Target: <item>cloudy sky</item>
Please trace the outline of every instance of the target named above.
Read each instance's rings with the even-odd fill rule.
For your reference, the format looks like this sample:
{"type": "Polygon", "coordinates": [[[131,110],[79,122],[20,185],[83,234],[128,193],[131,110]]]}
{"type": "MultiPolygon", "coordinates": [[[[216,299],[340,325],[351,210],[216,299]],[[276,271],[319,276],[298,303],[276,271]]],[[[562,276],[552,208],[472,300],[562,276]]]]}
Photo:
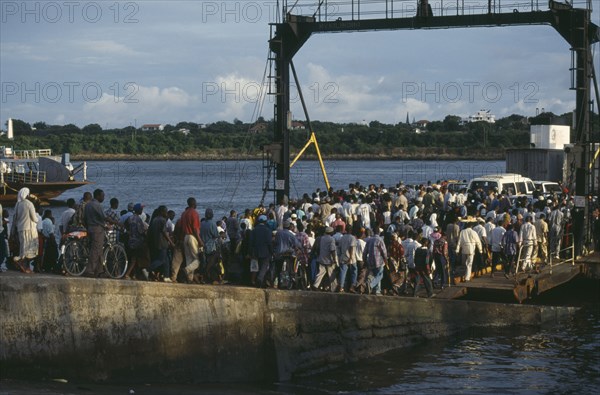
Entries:
{"type": "MultiPolygon", "coordinates": [[[[94,122],[108,128],[157,123],[232,121],[236,118],[251,123],[259,114],[270,119],[273,113],[272,95],[261,107],[259,100],[268,53],[269,22],[275,22],[278,14],[275,0],[241,1],[114,1],[0,1],[0,124],[10,117],[31,122],[44,121],[50,124],[73,123],[81,127],[94,122]]],[[[407,114],[417,119],[439,120],[448,114],[467,116],[481,109],[488,109],[499,118],[510,114],[535,115],[536,108],[561,114],[574,108],[575,93],[569,89],[571,57],[568,44],[550,26],[528,26],[437,30],[324,34],[314,35],[296,56],[294,61],[312,119],[341,122],[379,121],[389,123],[404,122],[407,114]]],[[[381,17],[386,0],[362,0],[363,18],[381,17]]],[[[329,18],[349,20],[349,0],[330,1],[329,18]]],[[[414,15],[414,0],[394,0],[396,16],[414,15]]],[[[488,0],[465,0],[466,13],[481,13],[488,0]]],[[[313,14],[315,1],[301,0],[294,13],[313,14]]],[[[297,95],[293,94],[294,119],[304,119],[297,95]]],[[[530,0],[514,0],[509,7],[529,11],[530,0]]],[[[439,15],[440,2],[433,0],[434,14],[439,15]]],[[[598,72],[599,52],[597,44],[594,61],[598,72]]],[[[600,23],[597,9],[593,14],[593,21],[600,23]]],[[[539,0],[540,8],[545,10],[547,2],[539,0]]],[[[446,9],[445,13],[456,13],[455,9],[446,9]]]]}

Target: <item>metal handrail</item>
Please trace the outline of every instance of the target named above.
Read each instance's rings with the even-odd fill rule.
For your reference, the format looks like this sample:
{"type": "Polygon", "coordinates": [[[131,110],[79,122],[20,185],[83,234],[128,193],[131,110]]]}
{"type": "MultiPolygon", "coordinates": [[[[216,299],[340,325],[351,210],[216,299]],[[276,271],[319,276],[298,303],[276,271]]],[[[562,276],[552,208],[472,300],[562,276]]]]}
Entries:
{"type": "Polygon", "coordinates": [[[574,266],[575,264],[575,244],[574,237],[573,233],[569,233],[565,235],[561,235],[561,239],[565,236],[569,236],[571,241],[571,245],[567,247],[558,250],[557,254],[560,256],[560,253],[568,250],[571,249],[571,251],[570,258],[561,261],[555,265],[553,263],[553,258],[552,254],[548,254],[549,256],[550,274],[552,274],[552,270],[554,266],[557,266],[562,264],[571,262],[571,265],[574,266]]]}
{"type": "MultiPolygon", "coordinates": [[[[552,274],[554,267],[562,264],[571,262],[571,266],[575,266],[575,246],[574,242],[573,233],[569,233],[561,236],[561,240],[565,236],[569,237],[571,241],[571,245],[566,247],[559,250],[558,253],[560,256],[560,253],[571,249],[570,259],[562,260],[558,263],[554,264],[552,254],[548,252],[548,264],[550,268],[549,274],[552,274]]],[[[529,244],[521,244],[516,262],[515,279],[519,273],[520,262],[525,260],[521,258],[522,251],[524,247],[529,246],[529,244]]],[[[534,247],[538,244],[534,243],[534,247]]]]}
{"type": "Polygon", "coordinates": [[[45,183],[47,178],[47,173],[44,171],[30,171],[26,172],[12,172],[3,174],[3,181],[17,182],[36,183],[45,183]]]}
{"type": "Polygon", "coordinates": [[[52,153],[51,149],[39,149],[35,150],[17,150],[13,151],[13,153],[12,157],[15,159],[35,159],[35,158],[51,156],[53,154],[52,153]]]}
{"type": "MultiPolygon", "coordinates": [[[[294,0],[289,3],[285,0],[282,10],[282,17],[284,21],[288,12],[297,15],[315,17],[318,22],[324,22],[340,20],[351,21],[374,19],[408,18],[416,16],[419,5],[418,0],[322,0],[318,1],[294,0]]],[[[506,13],[543,11],[549,9],[547,1],[533,0],[508,0],[502,1],[498,0],[491,3],[487,0],[429,0],[428,3],[434,16],[473,15],[499,14],[506,13]]]]}

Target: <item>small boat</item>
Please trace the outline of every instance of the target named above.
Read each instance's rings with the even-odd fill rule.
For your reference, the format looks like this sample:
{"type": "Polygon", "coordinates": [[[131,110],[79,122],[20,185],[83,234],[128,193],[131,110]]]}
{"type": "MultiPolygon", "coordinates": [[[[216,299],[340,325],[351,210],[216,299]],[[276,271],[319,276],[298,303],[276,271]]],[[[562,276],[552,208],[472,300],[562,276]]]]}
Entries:
{"type": "Polygon", "coordinates": [[[70,161],[70,155],[66,153],[61,155],[52,155],[51,149],[23,150],[14,150],[10,147],[1,146],[0,151],[0,204],[5,205],[12,205],[16,203],[18,191],[24,187],[29,188],[32,195],[36,196],[42,203],[48,203],[50,199],[56,198],[66,190],[77,188],[92,183],[87,180],[87,163],[83,162],[74,168],[70,161]],[[82,172],[82,180],[76,180],[75,176],[82,172]]]}

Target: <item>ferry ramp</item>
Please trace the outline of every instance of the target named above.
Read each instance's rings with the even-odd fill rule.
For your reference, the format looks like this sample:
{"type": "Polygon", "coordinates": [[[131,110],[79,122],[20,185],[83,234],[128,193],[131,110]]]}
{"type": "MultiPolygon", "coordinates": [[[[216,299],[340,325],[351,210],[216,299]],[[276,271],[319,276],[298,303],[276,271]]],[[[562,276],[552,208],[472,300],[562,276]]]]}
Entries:
{"type": "Polygon", "coordinates": [[[572,259],[566,260],[555,260],[552,265],[548,265],[537,272],[521,272],[506,278],[498,265],[496,272],[492,276],[490,268],[477,272],[471,281],[465,282],[464,278],[458,277],[453,280],[457,285],[446,288],[436,295],[436,298],[445,299],[454,299],[466,296],[488,299],[515,300],[521,303],[525,301],[564,284],[580,276],[585,276],[595,278],[600,278],[600,251],[576,260],[572,259]]]}

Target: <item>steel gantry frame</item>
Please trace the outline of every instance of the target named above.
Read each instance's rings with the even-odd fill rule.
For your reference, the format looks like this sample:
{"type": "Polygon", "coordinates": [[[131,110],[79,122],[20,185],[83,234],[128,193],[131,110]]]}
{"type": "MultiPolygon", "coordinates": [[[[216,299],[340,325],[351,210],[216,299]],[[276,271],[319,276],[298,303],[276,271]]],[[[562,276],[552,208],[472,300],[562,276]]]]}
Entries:
{"type": "MultiPolygon", "coordinates": [[[[281,23],[272,24],[275,32],[269,42],[275,69],[274,82],[276,87],[274,113],[275,122],[273,143],[265,149],[265,156],[268,160],[268,174],[276,173],[272,184],[265,183],[265,192],[274,191],[276,203],[289,196],[290,188],[290,83],[290,66],[295,55],[314,33],[361,32],[384,30],[405,30],[538,25],[550,25],[570,44],[573,55],[573,87],[576,92],[576,104],[574,125],[575,145],[581,145],[581,154],[576,168],[585,169],[594,157],[595,152],[590,125],[590,110],[594,104],[591,98],[591,79],[595,77],[592,61],[592,45],[600,40],[600,29],[591,20],[591,5],[585,8],[574,8],[571,4],[549,1],[547,11],[538,10],[538,1],[531,1],[531,11],[520,12],[516,9],[503,13],[499,6],[496,11],[496,0],[488,0],[488,7],[483,14],[463,14],[457,0],[456,15],[436,15],[427,4],[428,0],[414,0],[416,13],[410,17],[389,17],[389,4],[394,5],[394,0],[382,0],[386,5],[385,17],[377,19],[361,19],[360,13],[355,13],[356,6],[360,10],[360,0],[347,0],[352,6],[351,20],[344,20],[340,17],[332,21],[322,15],[322,8],[327,5],[327,0],[320,0],[316,12],[311,16],[293,15],[294,6],[288,8],[287,1],[283,1],[283,15],[281,23]]],[[[593,172],[588,171],[584,188],[587,195],[595,190],[593,172]]]]}

